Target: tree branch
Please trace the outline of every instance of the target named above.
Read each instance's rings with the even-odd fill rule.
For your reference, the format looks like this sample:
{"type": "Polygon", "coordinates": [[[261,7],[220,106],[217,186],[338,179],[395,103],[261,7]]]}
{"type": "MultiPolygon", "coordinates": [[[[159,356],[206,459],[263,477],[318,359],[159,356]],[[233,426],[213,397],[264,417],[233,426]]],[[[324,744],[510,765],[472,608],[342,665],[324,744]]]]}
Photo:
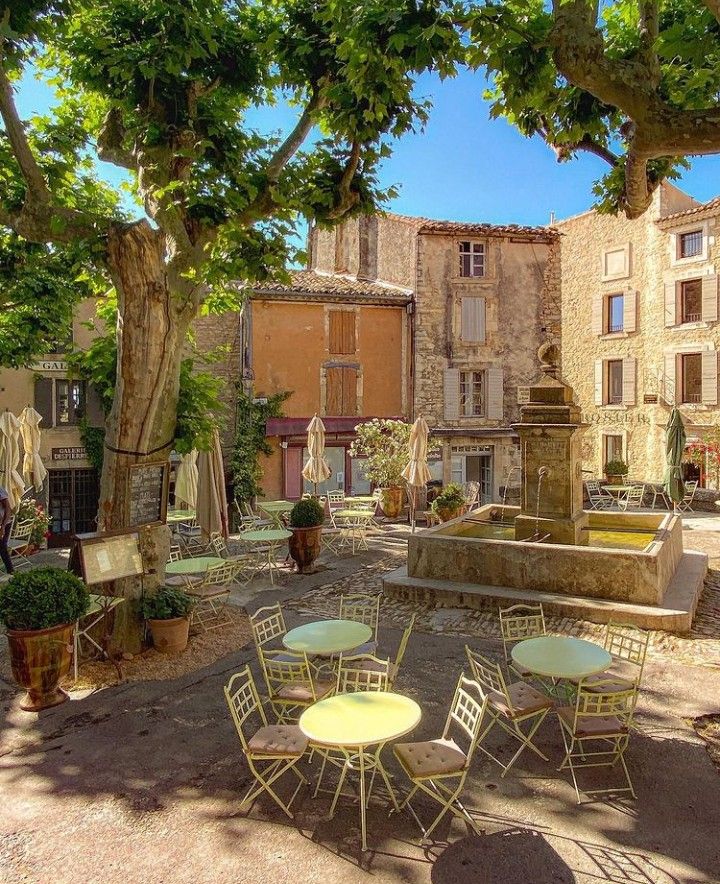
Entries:
{"type": "Polygon", "coordinates": [[[703,0],[704,4],[714,17],[720,22],[720,0],[703,0]]]}
{"type": "Polygon", "coordinates": [[[98,154],[99,158],[120,167],[130,170],[137,170],[137,161],[133,152],[123,147],[125,131],[120,108],[111,108],[105,117],[97,140],[98,154]]]}
{"type": "Polygon", "coordinates": [[[351,189],[352,182],[358,167],[360,158],[361,144],[355,140],[352,144],[350,155],[346,166],[341,177],[338,188],[338,199],[335,206],[332,211],[327,214],[329,218],[335,220],[341,218],[351,210],[357,203],[359,199],[359,194],[351,189]]]}

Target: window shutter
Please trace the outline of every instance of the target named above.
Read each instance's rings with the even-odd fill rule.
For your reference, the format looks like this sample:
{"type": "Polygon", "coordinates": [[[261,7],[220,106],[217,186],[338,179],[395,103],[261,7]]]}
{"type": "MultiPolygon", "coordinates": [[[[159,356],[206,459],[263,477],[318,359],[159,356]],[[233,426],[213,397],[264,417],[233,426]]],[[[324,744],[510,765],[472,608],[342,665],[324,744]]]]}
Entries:
{"type": "Polygon", "coordinates": [[[355,416],[357,413],[357,370],[348,366],[341,369],[342,377],[342,410],[337,413],[346,416],[355,416]]]}
{"type": "Polygon", "coordinates": [[[622,400],[625,405],[636,405],[636,359],[631,357],[622,360],[623,378],[622,400]]]}
{"type": "Polygon", "coordinates": [[[604,371],[603,360],[597,359],[595,362],[594,378],[595,376],[594,389],[594,405],[604,405],[604,398],[603,381],[604,371]]]}
{"type": "Polygon", "coordinates": [[[636,331],[637,313],[637,299],[636,292],[632,290],[624,291],[623,300],[623,330],[628,333],[632,333],[636,331]]]}
{"type": "Polygon", "coordinates": [[[54,426],[53,415],[53,382],[52,378],[40,377],[35,380],[35,386],[34,407],[42,417],[42,429],[50,428],[54,426]]]}
{"type": "Polygon", "coordinates": [[[460,396],[459,369],[446,369],[444,372],[444,419],[450,421],[459,420],[460,396]]]}
{"type": "Polygon", "coordinates": [[[503,381],[503,368],[495,367],[487,369],[487,415],[488,419],[497,420],[503,420],[503,400],[504,396],[503,381]]]}
{"type": "Polygon", "coordinates": [[[677,288],[675,282],[665,283],[665,326],[669,327],[677,324],[677,288]]]}
{"type": "Polygon", "coordinates": [[[485,298],[481,297],[465,297],[461,299],[461,339],[466,342],[483,343],[485,340],[485,309],[486,305],[485,298]]]}
{"type": "Polygon", "coordinates": [[[326,368],[326,406],[325,410],[327,415],[338,416],[342,414],[342,368],[334,367],[326,368]]]}
{"type": "Polygon", "coordinates": [[[664,372],[663,397],[668,404],[675,404],[677,400],[676,393],[676,366],[677,356],[674,352],[670,354],[665,354],[664,363],[664,372]]]}
{"type": "Polygon", "coordinates": [[[100,427],[104,425],[105,421],[105,416],[99,394],[92,384],[88,383],[86,386],[86,415],[89,426],[100,427]]]}
{"type": "Polygon", "coordinates": [[[342,354],[354,355],[356,351],[356,314],[354,310],[341,311],[342,321],[342,354]]]}
{"type": "Polygon", "coordinates": [[[702,351],[702,377],[701,398],[702,404],[713,405],[718,405],[718,376],[717,351],[702,351]]]}
{"type": "Polygon", "coordinates": [[[702,278],[702,319],[706,322],[716,322],[718,319],[718,276],[714,274],[702,278]]]}
{"type": "Polygon", "coordinates": [[[603,317],[604,299],[602,293],[596,293],[593,298],[592,305],[592,334],[598,336],[603,335],[603,317]]]}
{"type": "Polygon", "coordinates": [[[355,321],[356,317],[355,311],[349,310],[329,310],[329,351],[331,355],[354,355],[356,349],[355,332],[356,325],[355,321]]]}

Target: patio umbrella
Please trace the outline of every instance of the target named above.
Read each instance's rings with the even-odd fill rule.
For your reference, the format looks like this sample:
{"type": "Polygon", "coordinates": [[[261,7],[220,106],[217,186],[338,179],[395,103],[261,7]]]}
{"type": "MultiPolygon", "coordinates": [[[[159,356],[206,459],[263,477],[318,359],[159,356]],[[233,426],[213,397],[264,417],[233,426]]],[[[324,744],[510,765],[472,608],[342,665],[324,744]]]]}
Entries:
{"type": "Polygon", "coordinates": [[[228,535],[228,517],[222,452],[218,433],[215,429],[210,451],[200,451],[198,455],[198,477],[196,507],[196,520],[202,531],[203,536],[208,537],[214,532],[220,532],[226,539],[228,535]]]}
{"type": "Polygon", "coordinates": [[[317,485],[329,478],[332,472],[324,457],[325,441],[325,426],[316,413],[307,428],[307,443],[309,458],[302,471],[302,476],[308,481],[314,484],[315,495],[317,493],[317,485]]]}
{"type": "Polygon", "coordinates": [[[194,449],[187,454],[182,456],[177,469],[175,484],[175,499],[177,508],[183,509],[177,504],[181,503],[185,504],[187,509],[195,509],[197,502],[198,480],[198,451],[194,449]]]}
{"type": "Polygon", "coordinates": [[[674,508],[677,512],[677,506],[683,499],[685,490],[682,475],[682,458],[686,442],[686,433],[681,414],[677,408],[673,408],[666,430],[666,462],[667,466],[664,479],[664,490],[676,506],[674,508]]]}
{"type": "Polygon", "coordinates": [[[429,428],[423,416],[417,418],[412,427],[409,440],[409,461],[402,474],[411,490],[411,523],[413,533],[415,529],[415,513],[416,489],[424,487],[431,477],[427,462],[429,428]]]}
{"type": "Polygon", "coordinates": [[[24,447],[23,470],[24,479],[28,484],[33,484],[36,491],[42,491],[43,483],[47,475],[47,471],[40,456],[40,424],[42,417],[35,409],[27,405],[20,415],[20,431],[24,447]]]}
{"type": "Polygon", "coordinates": [[[0,418],[0,485],[5,488],[8,493],[9,501],[11,509],[15,509],[25,489],[25,484],[21,475],[18,471],[20,456],[19,440],[20,432],[20,422],[11,412],[5,411],[0,418]]]}

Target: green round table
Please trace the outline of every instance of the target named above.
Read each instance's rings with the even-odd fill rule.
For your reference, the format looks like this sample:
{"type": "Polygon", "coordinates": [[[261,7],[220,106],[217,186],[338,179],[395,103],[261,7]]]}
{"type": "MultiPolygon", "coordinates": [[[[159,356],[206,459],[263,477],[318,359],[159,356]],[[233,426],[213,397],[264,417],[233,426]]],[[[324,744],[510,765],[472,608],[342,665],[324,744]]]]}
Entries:
{"type": "MultiPolygon", "coordinates": [[[[381,750],[387,741],[404,736],[415,728],[421,720],[422,712],[420,706],[410,698],[390,692],[355,692],[335,696],[318,702],[304,711],[299,720],[299,727],[312,744],[322,748],[339,750],[345,758],[344,770],[358,770],[360,784],[360,810],[362,849],[366,851],[366,808],[369,798],[366,794],[365,774],[367,770],[379,771],[396,810],[400,810],[397,799],[380,757],[381,750]],[[370,753],[365,752],[368,746],[378,746],[370,753]]],[[[330,812],[331,819],[344,781],[344,772],[337,787],[330,812]]]]}
{"type": "Polygon", "coordinates": [[[542,636],[521,640],[511,651],[512,659],[520,669],[539,675],[560,680],[579,679],[605,671],[612,663],[612,656],[602,647],[586,640],[561,636],[542,636]]]}
{"type": "Polygon", "coordinates": [[[186,521],[196,518],[196,511],[192,510],[170,510],[167,512],[166,523],[174,523],[186,521]]]}
{"type": "Polygon", "coordinates": [[[166,574],[180,575],[197,574],[204,573],[211,567],[225,563],[225,559],[219,557],[209,556],[201,556],[199,557],[182,559],[172,562],[168,562],[165,566],[165,570],[166,574]]]}
{"type": "Polygon", "coordinates": [[[313,622],[296,627],[285,634],[282,640],[287,649],[296,652],[304,652],[310,655],[328,656],[350,650],[358,647],[371,639],[372,635],[372,628],[365,624],[348,620],[324,620],[313,622]]]}
{"type": "Polygon", "coordinates": [[[277,500],[275,501],[267,501],[263,503],[258,503],[258,507],[266,513],[278,528],[282,528],[282,516],[290,512],[294,505],[292,502],[284,500],[277,500]]]}
{"type": "Polygon", "coordinates": [[[236,538],[242,543],[249,543],[258,545],[255,550],[260,564],[259,571],[267,570],[272,584],[274,584],[274,574],[280,570],[277,561],[277,550],[282,542],[292,536],[292,532],[283,528],[270,528],[268,529],[255,529],[241,532],[236,538]]]}

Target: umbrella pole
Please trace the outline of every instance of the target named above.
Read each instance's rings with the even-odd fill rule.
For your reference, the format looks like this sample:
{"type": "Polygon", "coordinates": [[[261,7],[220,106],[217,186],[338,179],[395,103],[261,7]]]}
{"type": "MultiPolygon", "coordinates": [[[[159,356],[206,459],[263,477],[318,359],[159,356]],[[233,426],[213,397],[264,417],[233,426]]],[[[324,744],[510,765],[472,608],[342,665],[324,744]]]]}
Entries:
{"type": "Polygon", "coordinates": [[[412,490],[411,495],[411,533],[415,533],[415,490],[414,486],[411,486],[412,490]]]}

